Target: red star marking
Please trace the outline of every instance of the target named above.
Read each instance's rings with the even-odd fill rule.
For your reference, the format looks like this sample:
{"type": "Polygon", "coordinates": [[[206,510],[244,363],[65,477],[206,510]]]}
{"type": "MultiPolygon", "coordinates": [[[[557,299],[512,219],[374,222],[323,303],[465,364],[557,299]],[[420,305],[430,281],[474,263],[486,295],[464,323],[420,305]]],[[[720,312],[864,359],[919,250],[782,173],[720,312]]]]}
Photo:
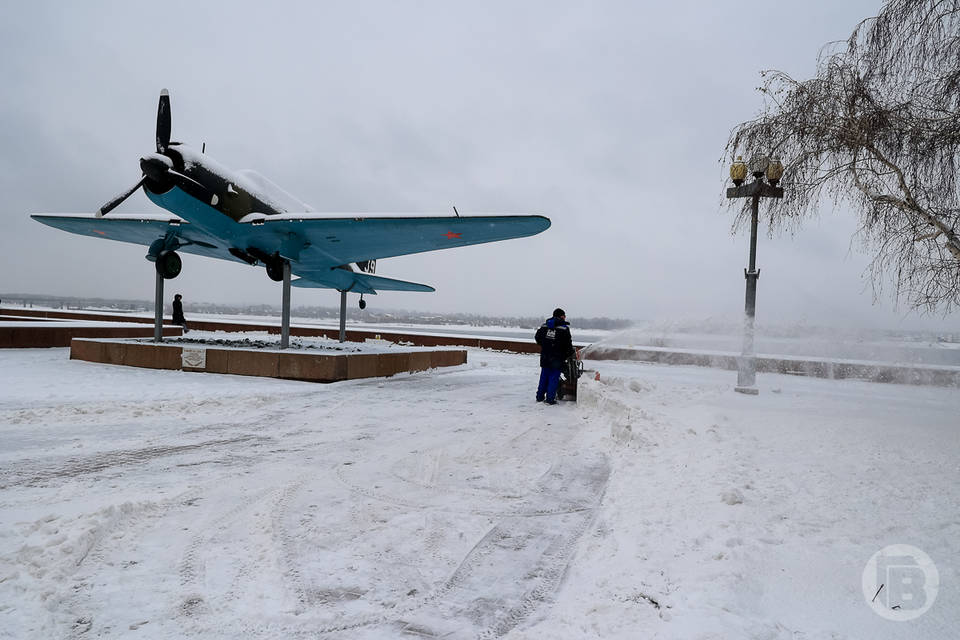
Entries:
{"type": "Polygon", "coordinates": [[[445,234],[448,239],[460,239],[462,234],[463,233],[457,233],[450,231],[445,234]]]}
{"type": "Polygon", "coordinates": [[[104,232],[99,230],[93,229],[94,233],[100,234],[100,235],[104,236],[107,234],[104,232]]]}

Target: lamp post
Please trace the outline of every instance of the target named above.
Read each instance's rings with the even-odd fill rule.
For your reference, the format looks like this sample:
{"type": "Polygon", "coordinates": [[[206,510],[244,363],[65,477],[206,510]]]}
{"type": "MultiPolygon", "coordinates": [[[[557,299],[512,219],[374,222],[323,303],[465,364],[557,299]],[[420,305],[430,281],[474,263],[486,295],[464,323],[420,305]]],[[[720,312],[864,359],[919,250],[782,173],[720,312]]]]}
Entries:
{"type": "Polygon", "coordinates": [[[759,392],[756,386],[756,358],[754,350],[754,324],[756,304],[756,289],[759,272],[756,266],[756,252],[759,203],[762,197],[783,198],[783,188],[776,186],[783,174],[783,167],[779,160],[761,156],[751,159],[749,166],[738,156],[736,161],[731,165],[730,176],[735,185],[727,189],[726,197],[731,198],[751,198],[751,225],[749,259],[749,266],[744,271],[746,282],[744,330],[742,354],[738,359],[738,380],[735,391],[756,396],[759,392]],[[753,182],[744,184],[748,170],[754,177],[753,182]]]}

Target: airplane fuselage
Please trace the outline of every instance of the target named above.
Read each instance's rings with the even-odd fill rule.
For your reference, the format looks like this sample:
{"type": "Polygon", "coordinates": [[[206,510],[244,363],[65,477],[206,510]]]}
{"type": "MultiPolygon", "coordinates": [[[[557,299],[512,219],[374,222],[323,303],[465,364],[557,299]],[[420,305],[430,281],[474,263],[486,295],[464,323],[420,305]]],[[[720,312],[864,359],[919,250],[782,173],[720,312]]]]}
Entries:
{"type": "MultiPolygon", "coordinates": [[[[174,171],[189,178],[194,184],[185,181],[179,185],[174,179],[164,179],[163,174],[158,179],[149,179],[143,184],[148,197],[163,195],[176,186],[192,197],[203,202],[221,214],[237,222],[253,212],[271,215],[287,212],[265,195],[257,193],[246,184],[248,180],[238,173],[228,169],[206,154],[199,153],[185,145],[176,145],[168,148],[162,155],[170,160],[174,171]]],[[[151,197],[153,201],[179,215],[179,211],[168,207],[164,204],[151,197]]]]}
{"type": "MultiPolygon", "coordinates": [[[[277,274],[276,266],[282,256],[270,255],[244,243],[241,239],[248,236],[244,223],[257,224],[267,217],[292,212],[308,212],[311,208],[265,178],[252,171],[234,172],[204,153],[200,153],[186,145],[176,144],[169,147],[161,154],[151,154],[140,161],[147,177],[143,184],[144,192],[152,202],[197,226],[212,235],[233,242],[229,249],[233,256],[250,264],[262,263],[273,268],[271,278],[277,274]]],[[[346,264],[338,268],[375,273],[375,260],[346,264]]]]}

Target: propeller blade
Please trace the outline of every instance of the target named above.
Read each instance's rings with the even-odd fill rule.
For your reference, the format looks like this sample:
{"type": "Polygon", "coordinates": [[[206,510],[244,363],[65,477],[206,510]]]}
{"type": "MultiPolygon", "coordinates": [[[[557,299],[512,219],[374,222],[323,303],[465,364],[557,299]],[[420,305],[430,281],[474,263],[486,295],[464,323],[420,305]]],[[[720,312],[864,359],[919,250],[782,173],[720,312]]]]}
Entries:
{"type": "Polygon", "coordinates": [[[100,208],[98,215],[100,217],[105,215],[117,207],[135,191],[142,186],[147,176],[143,176],[133,187],[112,199],[100,208]]]}
{"type": "Polygon", "coordinates": [[[157,149],[157,153],[164,153],[170,144],[171,128],[171,122],[170,101],[168,92],[165,88],[161,90],[158,107],[156,135],[157,149]]]}

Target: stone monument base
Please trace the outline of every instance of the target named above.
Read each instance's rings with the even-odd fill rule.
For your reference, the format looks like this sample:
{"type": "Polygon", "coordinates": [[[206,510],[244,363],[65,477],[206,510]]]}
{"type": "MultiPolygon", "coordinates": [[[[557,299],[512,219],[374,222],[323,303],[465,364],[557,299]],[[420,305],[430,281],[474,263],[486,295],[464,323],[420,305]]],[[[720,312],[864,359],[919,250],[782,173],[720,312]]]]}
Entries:
{"type": "Polygon", "coordinates": [[[328,354],[297,350],[267,350],[212,347],[148,342],[76,338],[71,341],[70,358],[92,362],[149,368],[266,377],[319,382],[333,382],[352,379],[393,376],[399,373],[424,371],[433,368],[466,364],[468,353],[464,350],[424,350],[375,353],[328,354]]]}

